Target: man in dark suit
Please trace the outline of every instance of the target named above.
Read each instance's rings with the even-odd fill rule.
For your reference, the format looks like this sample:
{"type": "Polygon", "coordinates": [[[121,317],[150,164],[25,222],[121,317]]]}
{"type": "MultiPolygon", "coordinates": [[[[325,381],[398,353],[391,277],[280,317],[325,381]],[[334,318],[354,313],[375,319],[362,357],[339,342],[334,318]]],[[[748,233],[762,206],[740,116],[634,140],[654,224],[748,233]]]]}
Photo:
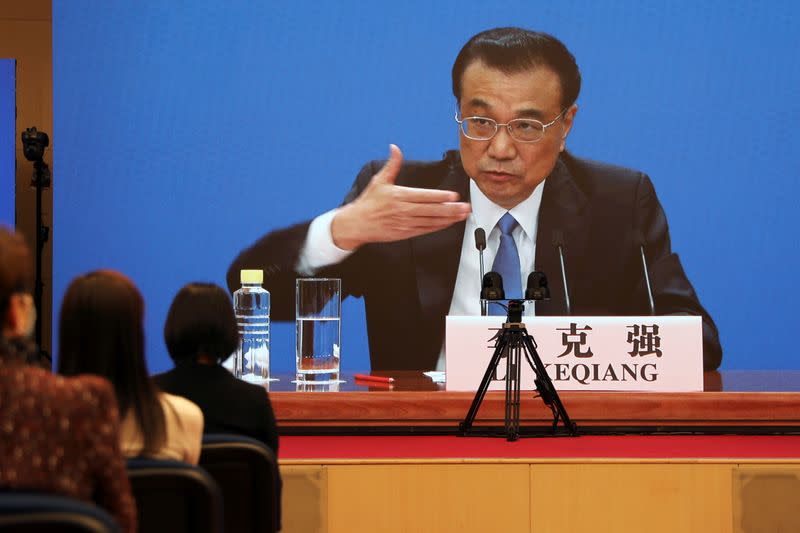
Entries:
{"type": "Polygon", "coordinates": [[[472,234],[478,226],[487,232],[487,262],[514,274],[503,276],[508,290],[520,290],[522,277],[535,268],[549,275],[552,299],[529,307],[538,315],[565,314],[561,274],[553,239],[564,244],[573,315],[631,315],[648,313],[648,302],[640,256],[640,243],[645,245],[657,314],[702,315],[705,369],[718,368],[722,356],[716,326],[701,305],[671,247],[666,219],[649,178],[640,172],[580,159],[566,152],[566,141],[576,115],[581,76],[573,56],[560,41],[546,34],[513,28],[500,28],[476,34],[462,49],[453,67],[453,91],[460,109],[456,119],[461,128],[459,152],[448,152],[441,162],[403,162],[399,149],[392,145],[387,163],[370,162],[361,171],[341,207],[302,224],[270,233],[240,254],[228,271],[228,285],[234,291],[240,268],[264,268],[265,286],[272,294],[272,315],[280,321],[294,318],[294,279],[306,275],[341,277],[344,293],[365,298],[372,369],[440,369],[446,314],[479,314],[478,298],[480,283],[472,234]]]}

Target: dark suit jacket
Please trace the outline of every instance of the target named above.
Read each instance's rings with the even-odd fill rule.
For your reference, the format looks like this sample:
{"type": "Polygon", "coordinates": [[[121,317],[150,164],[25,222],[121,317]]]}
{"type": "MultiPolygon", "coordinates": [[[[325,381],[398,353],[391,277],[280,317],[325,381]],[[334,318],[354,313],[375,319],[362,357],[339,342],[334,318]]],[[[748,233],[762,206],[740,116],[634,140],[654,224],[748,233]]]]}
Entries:
{"type": "MultiPolygon", "coordinates": [[[[672,253],[666,218],[649,177],[638,171],[582,159],[563,152],[545,185],[539,214],[535,266],[550,278],[551,300],[537,303],[537,315],[565,315],[560,264],[552,240],[555,229],[563,233],[567,276],[573,315],[649,315],[648,301],[636,235],[641,232],[646,241],[646,252],[657,314],[687,314],[703,316],[704,368],[717,369],[721,360],[721,348],[715,323],[699,302],[676,254],[672,253]]],[[[322,269],[317,276],[341,277],[343,293],[364,297],[373,370],[431,369],[435,366],[443,341],[445,322],[455,284],[465,226],[463,222],[434,233],[402,241],[366,245],[339,264],[322,269]]],[[[238,256],[227,272],[230,291],[239,287],[239,269],[264,268],[264,285],[271,293],[273,320],[294,320],[295,266],[308,229],[309,221],[268,234],[238,256]]],[[[439,162],[405,162],[396,182],[403,186],[454,190],[465,200],[469,201],[469,179],[462,167],[458,152],[449,152],[439,162]]],[[[363,167],[344,202],[355,200],[384,162],[374,160],[363,167]]]]}
{"type": "Polygon", "coordinates": [[[173,369],[165,373],[154,376],[153,380],[161,390],[184,397],[198,405],[204,414],[204,433],[228,433],[246,435],[264,442],[278,457],[278,436],[275,417],[267,392],[264,388],[253,384],[249,384],[237,379],[222,366],[200,364],[188,361],[182,361],[173,369]]]}

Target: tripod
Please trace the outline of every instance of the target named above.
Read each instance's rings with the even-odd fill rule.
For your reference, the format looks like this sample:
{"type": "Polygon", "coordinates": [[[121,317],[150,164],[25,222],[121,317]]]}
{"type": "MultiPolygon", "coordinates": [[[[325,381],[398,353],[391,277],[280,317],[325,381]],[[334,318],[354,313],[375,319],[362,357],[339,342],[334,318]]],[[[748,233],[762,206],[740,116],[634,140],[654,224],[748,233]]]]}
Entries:
{"type": "Polygon", "coordinates": [[[501,359],[506,358],[504,432],[508,441],[516,441],[520,436],[520,393],[521,353],[525,353],[525,358],[535,374],[535,383],[538,394],[553,413],[553,420],[551,434],[557,434],[559,420],[562,420],[567,436],[578,436],[577,427],[570,419],[548,374],[536,350],[536,343],[522,322],[522,312],[524,308],[521,300],[509,300],[507,320],[494,338],[496,340],[494,352],[466,417],[460,424],[459,429],[464,437],[473,431],[473,423],[490,384],[497,371],[501,359]]]}
{"type": "Polygon", "coordinates": [[[52,361],[51,355],[41,348],[42,344],[42,301],[43,295],[42,258],[45,245],[49,238],[49,227],[43,223],[42,204],[42,191],[51,186],[51,171],[43,159],[45,150],[49,145],[49,137],[46,133],[38,131],[34,126],[25,130],[21,135],[24,157],[34,163],[34,171],[31,184],[36,190],[36,233],[35,266],[34,301],[38,313],[35,325],[35,340],[40,352],[40,356],[52,361]]]}
{"type": "MultiPolygon", "coordinates": [[[[42,314],[43,282],[42,271],[42,258],[45,245],[49,238],[49,227],[43,223],[42,208],[42,195],[43,189],[50,187],[51,174],[47,165],[43,160],[38,160],[34,162],[34,174],[31,183],[36,189],[36,222],[37,226],[36,233],[35,266],[34,301],[40,317],[42,314]]],[[[42,319],[38,317],[35,326],[35,338],[37,345],[41,350],[42,340],[42,319]]]]}

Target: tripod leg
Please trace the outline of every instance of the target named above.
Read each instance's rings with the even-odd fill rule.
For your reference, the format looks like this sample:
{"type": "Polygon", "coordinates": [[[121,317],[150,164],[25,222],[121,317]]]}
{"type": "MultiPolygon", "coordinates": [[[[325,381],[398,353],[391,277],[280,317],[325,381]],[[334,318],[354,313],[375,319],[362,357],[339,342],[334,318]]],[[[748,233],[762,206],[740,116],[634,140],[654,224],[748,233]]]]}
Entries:
{"type": "Polygon", "coordinates": [[[464,434],[471,429],[480,406],[488,389],[493,376],[494,376],[500,360],[507,348],[508,342],[505,336],[500,336],[497,341],[494,352],[465,419],[460,423],[459,430],[464,434]]]}
{"type": "Polygon", "coordinates": [[[511,332],[511,337],[506,376],[506,397],[505,426],[506,436],[508,441],[517,441],[519,437],[520,401],[520,390],[521,348],[519,336],[515,332],[511,332]]]}
{"type": "Polygon", "coordinates": [[[531,366],[536,376],[537,384],[537,388],[541,387],[540,394],[547,405],[554,404],[554,432],[557,427],[559,418],[562,420],[569,434],[573,436],[577,436],[577,427],[570,419],[538,353],[530,335],[526,332],[522,338],[525,347],[533,363],[531,366]]]}
{"type": "Polygon", "coordinates": [[[506,363],[505,390],[504,430],[508,440],[511,440],[512,432],[513,431],[511,426],[513,402],[512,394],[514,377],[515,377],[515,366],[514,362],[515,352],[513,341],[509,343],[508,355],[506,363]]]}
{"type": "Polygon", "coordinates": [[[518,437],[520,430],[520,421],[521,399],[521,383],[522,349],[522,344],[518,342],[516,350],[517,350],[516,361],[517,361],[516,370],[514,396],[514,417],[513,419],[515,435],[515,441],[518,437]]]}

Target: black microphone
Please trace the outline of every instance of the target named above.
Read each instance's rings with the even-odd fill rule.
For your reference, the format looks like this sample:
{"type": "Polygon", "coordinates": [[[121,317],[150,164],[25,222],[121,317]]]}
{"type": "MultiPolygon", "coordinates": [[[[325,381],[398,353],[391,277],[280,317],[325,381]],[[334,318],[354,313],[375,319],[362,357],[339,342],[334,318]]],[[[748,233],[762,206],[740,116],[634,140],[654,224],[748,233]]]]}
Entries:
{"type": "Polygon", "coordinates": [[[550,299],[550,292],[546,275],[540,271],[532,271],[528,276],[525,294],[525,299],[538,301],[550,299]]]}
{"type": "Polygon", "coordinates": [[[563,250],[564,246],[563,241],[563,236],[561,230],[554,230],[552,234],[552,239],[553,245],[557,248],[559,257],[563,284],[566,314],[571,316],[571,304],[568,287],[563,250]]]}
{"type": "Polygon", "coordinates": [[[637,230],[635,235],[636,243],[639,247],[640,251],[645,282],[647,290],[648,301],[651,315],[655,315],[655,309],[651,283],[650,281],[647,263],[645,253],[645,247],[646,241],[641,230],[637,230]]]}
{"type": "Polygon", "coordinates": [[[500,274],[494,271],[489,271],[483,277],[482,282],[481,299],[492,300],[504,300],[505,297],[502,278],[500,274]]]}
{"type": "MultiPolygon", "coordinates": [[[[486,247],[486,238],[485,231],[479,227],[474,231],[475,245],[479,252],[480,274],[482,287],[483,286],[484,274],[484,263],[483,252],[486,247]]],[[[487,306],[481,301],[481,315],[485,317],[488,313],[487,306]]]]}
{"type": "Polygon", "coordinates": [[[475,245],[479,252],[480,264],[480,274],[482,280],[484,276],[484,269],[483,252],[486,247],[486,238],[485,231],[479,227],[474,231],[475,245]]]}

